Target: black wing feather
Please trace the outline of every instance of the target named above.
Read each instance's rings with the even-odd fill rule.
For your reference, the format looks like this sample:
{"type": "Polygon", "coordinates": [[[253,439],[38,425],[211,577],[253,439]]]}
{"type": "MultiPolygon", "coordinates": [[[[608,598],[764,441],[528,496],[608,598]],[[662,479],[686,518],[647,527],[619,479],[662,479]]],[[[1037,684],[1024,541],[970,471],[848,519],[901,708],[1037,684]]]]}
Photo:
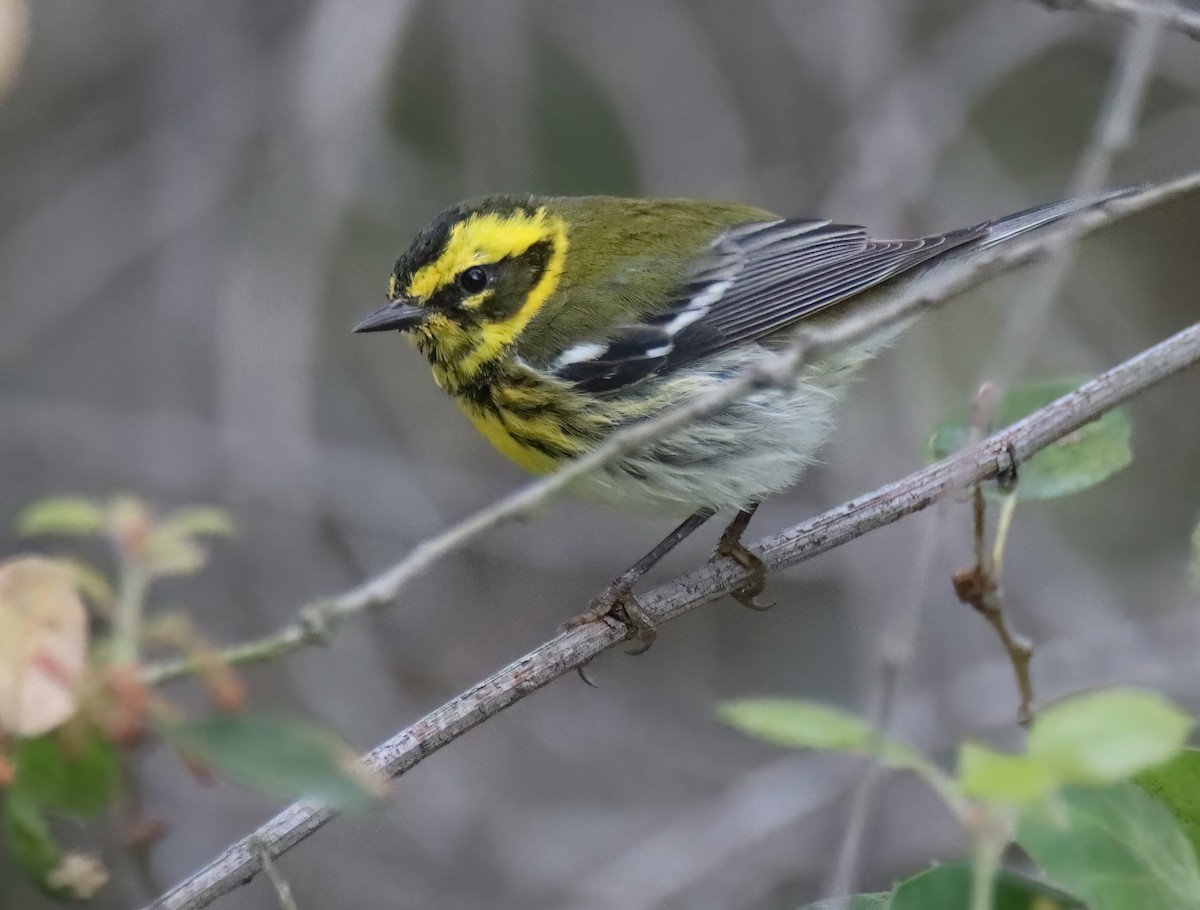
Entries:
{"type": "Polygon", "coordinates": [[[663,327],[647,324],[622,327],[604,346],[598,346],[596,353],[579,362],[563,364],[553,371],[558,377],[574,383],[581,389],[596,393],[614,390],[648,377],[666,366],[668,356],[672,349],[672,337],[663,327]]]}
{"type": "Polygon", "coordinates": [[[869,239],[862,227],[809,220],[782,220],[741,225],[728,230],[714,242],[708,255],[699,260],[671,304],[642,323],[615,328],[603,341],[571,348],[549,367],[554,374],[589,392],[606,392],[685,365],[743,343],[752,342],[793,325],[797,321],[854,296],[952,248],[986,235],[987,225],[916,240],[880,241],[869,239]]]}
{"type": "Polygon", "coordinates": [[[968,228],[915,240],[883,241],[870,239],[863,228],[814,220],[778,220],[737,225],[725,231],[698,260],[678,292],[662,311],[636,325],[619,326],[602,337],[567,349],[548,368],[586,391],[609,392],[652,375],[665,373],[740,344],[751,343],[794,325],[797,321],[857,295],[927,261],[970,242],[987,248],[1140,189],[1128,186],[1091,199],[1067,201],[1039,206],[968,228]]]}

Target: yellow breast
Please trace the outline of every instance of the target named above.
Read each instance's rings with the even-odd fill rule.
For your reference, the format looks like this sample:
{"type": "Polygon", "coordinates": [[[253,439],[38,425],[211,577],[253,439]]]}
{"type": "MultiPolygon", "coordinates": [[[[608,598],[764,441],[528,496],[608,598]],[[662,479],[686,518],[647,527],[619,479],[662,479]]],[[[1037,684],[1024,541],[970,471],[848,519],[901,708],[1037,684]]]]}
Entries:
{"type": "Polygon", "coordinates": [[[528,446],[512,435],[504,419],[495,412],[481,410],[456,397],[455,402],[467,416],[478,431],[489,440],[500,453],[526,471],[538,475],[550,473],[559,466],[560,460],[538,449],[528,446]]]}

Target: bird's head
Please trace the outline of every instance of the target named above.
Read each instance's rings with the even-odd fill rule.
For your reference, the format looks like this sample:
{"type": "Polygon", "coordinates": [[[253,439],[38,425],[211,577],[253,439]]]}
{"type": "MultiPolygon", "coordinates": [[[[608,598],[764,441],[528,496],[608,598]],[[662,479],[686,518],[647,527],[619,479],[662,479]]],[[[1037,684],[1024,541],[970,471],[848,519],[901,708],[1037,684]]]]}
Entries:
{"type": "Polygon", "coordinates": [[[528,196],[495,196],[461,204],[438,215],[417,237],[395,264],[388,287],[388,302],[355,325],[354,332],[398,331],[408,333],[433,364],[440,383],[451,386],[468,384],[482,368],[504,356],[520,333],[558,287],[566,257],[568,240],[565,220],[552,212],[545,199],[528,196]]]}

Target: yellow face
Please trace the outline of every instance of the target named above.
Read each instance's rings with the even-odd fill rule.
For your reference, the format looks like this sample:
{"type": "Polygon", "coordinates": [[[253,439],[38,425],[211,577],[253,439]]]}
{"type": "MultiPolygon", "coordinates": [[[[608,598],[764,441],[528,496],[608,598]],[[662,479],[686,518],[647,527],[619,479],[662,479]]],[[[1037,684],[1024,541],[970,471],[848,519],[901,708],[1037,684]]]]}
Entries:
{"type": "Polygon", "coordinates": [[[559,285],[569,246],[565,222],[542,207],[488,205],[486,201],[473,210],[448,212],[427,229],[398,263],[389,287],[389,297],[421,308],[421,317],[410,329],[417,344],[431,360],[438,383],[449,390],[468,384],[484,364],[500,358],[559,285]]]}

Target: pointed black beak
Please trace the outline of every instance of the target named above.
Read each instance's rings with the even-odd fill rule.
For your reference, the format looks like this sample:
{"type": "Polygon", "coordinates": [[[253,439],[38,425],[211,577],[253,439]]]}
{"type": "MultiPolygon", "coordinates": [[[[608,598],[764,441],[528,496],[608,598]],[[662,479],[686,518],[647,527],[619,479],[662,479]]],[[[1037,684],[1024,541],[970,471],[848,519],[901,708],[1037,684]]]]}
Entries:
{"type": "Polygon", "coordinates": [[[361,320],[353,329],[353,333],[365,333],[392,330],[405,331],[413,329],[425,319],[425,313],[422,308],[413,304],[406,298],[401,298],[394,301],[390,301],[361,320]]]}

